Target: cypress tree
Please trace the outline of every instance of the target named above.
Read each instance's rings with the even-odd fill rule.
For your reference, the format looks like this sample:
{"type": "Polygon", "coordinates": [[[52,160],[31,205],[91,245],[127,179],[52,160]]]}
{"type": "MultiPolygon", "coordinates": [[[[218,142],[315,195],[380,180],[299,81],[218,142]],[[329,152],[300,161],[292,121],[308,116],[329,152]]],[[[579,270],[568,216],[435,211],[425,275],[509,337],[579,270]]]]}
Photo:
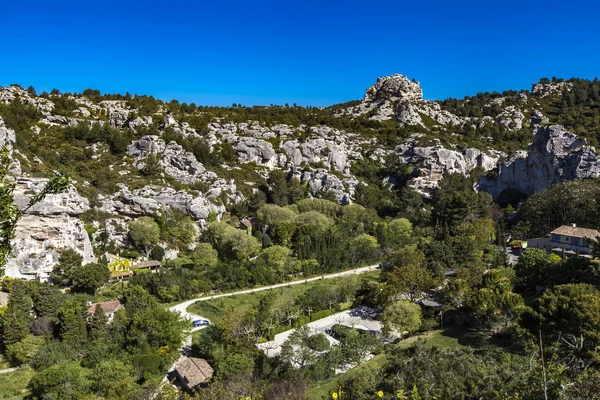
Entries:
{"type": "Polygon", "coordinates": [[[59,304],[58,303],[58,295],[52,288],[49,284],[42,284],[39,288],[38,295],[35,300],[35,310],[38,317],[48,317],[54,320],[58,315],[59,304]]]}
{"type": "Polygon", "coordinates": [[[91,318],[89,326],[89,336],[91,340],[96,340],[101,339],[105,337],[107,333],[107,329],[108,317],[98,303],[95,308],[95,312],[91,318]]]}
{"type": "Polygon", "coordinates": [[[85,312],[81,304],[76,304],[71,301],[69,301],[61,308],[60,315],[60,334],[62,341],[77,346],[84,344],[87,339],[87,334],[85,312]]]}

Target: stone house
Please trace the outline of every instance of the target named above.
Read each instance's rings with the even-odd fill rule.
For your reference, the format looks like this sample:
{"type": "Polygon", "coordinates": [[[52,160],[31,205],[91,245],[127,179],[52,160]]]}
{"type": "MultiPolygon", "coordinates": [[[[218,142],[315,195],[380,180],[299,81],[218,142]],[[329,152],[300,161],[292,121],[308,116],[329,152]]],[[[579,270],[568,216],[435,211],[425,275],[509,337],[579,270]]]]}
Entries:
{"type": "Polygon", "coordinates": [[[96,305],[99,305],[104,312],[108,318],[109,324],[112,320],[116,311],[120,309],[123,305],[121,303],[119,299],[109,301],[90,304],[88,311],[88,316],[94,316],[96,309],[96,305]]]}
{"type": "Polygon", "coordinates": [[[207,383],[212,378],[214,371],[212,367],[204,359],[192,357],[185,357],[175,366],[175,371],[183,387],[187,390],[192,391],[200,385],[207,383]]]}

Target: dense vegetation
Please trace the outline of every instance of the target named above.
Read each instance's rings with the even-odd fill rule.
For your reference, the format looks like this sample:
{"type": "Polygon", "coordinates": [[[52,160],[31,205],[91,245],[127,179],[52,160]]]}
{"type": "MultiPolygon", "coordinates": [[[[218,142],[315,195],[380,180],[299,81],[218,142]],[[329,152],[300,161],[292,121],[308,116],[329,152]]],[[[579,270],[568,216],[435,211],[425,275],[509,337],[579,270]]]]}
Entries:
{"type": "MultiPolygon", "coordinates": [[[[69,177],[93,208],[81,217],[93,239],[98,262],[84,265],[78,253],[63,249],[51,276],[51,284],[4,279],[1,289],[11,295],[7,306],[0,309],[3,357],[10,366],[21,366],[27,388],[14,389],[15,395],[47,399],[117,399],[176,398],[184,396],[158,387],[177,356],[187,327],[166,305],[212,292],[222,292],[305,279],[353,267],[383,263],[379,274],[301,284],[288,288],[194,304],[189,311],[211,318],[213,325],[194,335],[192,354],[207,359],[216,372],[209,385],[190,394],[197,399],[303,399],[307,397],[349,399],[395,398],[406,399],[593,399],[599,393],[600,299],[600,270],[598,262],[582,257],[565,258],[536,249],[525,250],[515,266],[509,265],[505,251],[506,238],[524,239],[544,235],[563,223],[599,228],[599,186],[597,180],[562,182],[515,205],[494,204],[490,195],[472,190],[478,175],[445,174],[433,198],[425,199],[405,184],[415,175],[413,167],[388,158],[382,167],[377,159],[377,146],[393,147],[415,132],[463,147],[474,146],[511,150],[525,148],[531,137],[530,127],[510,132],[497,123],[475,130],[466,124],[461,132],[401,126],[398,122],[339,117],[343,104],[327,108],[289,106],[253,107],[205,107],[175,102],[165,103],[148,96],[108,95],[89,89],[82,94],[93,101],[121,101],[135,109],[133,117],[169,113],[198,131],[200,136],[185,136],[163,126],[162,120],[134,129],[82,122],[68,127],[37,123],[42,116],[36,107],[17,100],[0,106],[4,123],[16,132],[19,159],[25,172],[49,177],[56,170],[69,177]],[[296,140],[305,141],[312,127],[324,125],[375,139],[373,146],[365,148],[363,160],[351,163],[351,173],[359,179],[352,204],[341,206],[331,193],[323,192],[311,199],[310,189],[286,172],[238,163],[234,147],[225,142],[210,148],[206,126],[216,120],[294,126],[296,140]],[[195,194],[208,190],[205,183],[182,184],[163,173],[157,160],[150,158],[142,169],[133,168],[125,153],[132,140],[155,134],[179,144],[220,177],[235,180],[247,199],[236,203],[220,198],[227,210],[219,220],[212,213],[201,230],[191,217],[175,208],[129,220],[121,226],[125,246],[109,241],[105,232],[108,216],[98,210],[100,196],[114,193],[119,182],[133,189],[154,183],[195,194]],[[308,323],[360,305],[374,309],[382,328],[376,335],[337,323],[328,332],[339,344],[332,346],[326,336],[306,329],[308,323]],[[151,259],[163,262],[159,273],[135,272],[128,282],[110,283],[106,253],[117,253],[129,261],[151,259]],[[267,357],[256,345],[273,339],[276,334],[295,327],[277,357],[267,357]],[[110,323],[99,306],[88,312],[89,304],[118,298],[123,304],[110,323]],[[335,375],[338,370],[357,366],[359,373],[335,375]],[[396,184],[390,189],[389,176],[396,184]]],[[[485,93],[461,100],[447,99],[440,107],[463,117],[494,117],[505,107],[525,103],[596,144],[600,142],[598,108],[599,82],[571,79],[562,92],[542,97],[523,92],[485,93]]],[[[11,200],[13,184],[8,178],[9,153],[2,155],[2,260],[6,258],[19,214],[11,200]]],[[[74,117],[78,102],[55,91],[40,95],[55,102],[54,115],[74,117]]]]}

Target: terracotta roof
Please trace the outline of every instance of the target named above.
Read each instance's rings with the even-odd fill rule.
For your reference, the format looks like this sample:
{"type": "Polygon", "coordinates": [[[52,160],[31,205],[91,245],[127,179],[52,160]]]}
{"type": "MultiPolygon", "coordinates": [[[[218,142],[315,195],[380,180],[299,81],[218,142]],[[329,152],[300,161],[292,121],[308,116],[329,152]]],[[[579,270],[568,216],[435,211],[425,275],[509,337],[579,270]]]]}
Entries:
{"type": "Polygon", "coordinates": [[[94,315],[95,313],[96,305],[100,305],[101,309],[106,313],[113,313],[117,310],[122,306],[120,300],[116,299],[117,300],[112,300],[110,301],[97,303],[95,304],[91,304],[89,308],[88,309],[88,314],[90,315],[94,315]]]}
{"type": "Polygon", "coordinates": [[[186,380],[187,387],[192,389],[198,385],[211,379],[213,375],[213,368],[203,359],[191,357],[186,357],[176,365],[177,372],[181,377],[181,378],[186,380]]]}
{"type": "Polygon", "coordinates": [[[148,261],[144,262],[141,262],[133,264],[131,267],[133,269],[149,268],[157,266],[161,266],[161,262],[159,261],[148,261]]]}
{"type": "Polygon", "coordinates": [[[239,222],[243,225],[248,228],[252,228],[252,222],[248,219],[243,219],[239,222]]]}
{"type": "Polygon", "coordinates": [[[557,234],[569,236],[574,237],[585,238],[596,239],[596,237],[600,236],[600,232],[594,229],[584,228],[568,225],[564,225],[557,228],[550,233],[557,234]]]}

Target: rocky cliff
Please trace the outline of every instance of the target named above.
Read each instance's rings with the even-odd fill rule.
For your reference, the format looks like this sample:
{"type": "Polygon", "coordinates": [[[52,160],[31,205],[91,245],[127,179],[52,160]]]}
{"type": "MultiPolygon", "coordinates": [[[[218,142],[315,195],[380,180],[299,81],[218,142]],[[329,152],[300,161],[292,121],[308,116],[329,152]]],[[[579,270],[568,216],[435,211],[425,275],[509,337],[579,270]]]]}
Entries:
{"type": "MultiPolygon", "coordinates": [[[[26,210],[17,224],[13,248],[13,257],[9,259],[5,269],[5,275],[12,277],[32,278],[47,276],[57,262],[59,257],[58,250],[66,248],[74,249],[83,256],[84,264],[95,260],[91,242],[83,222],[78,218],[81,214],[89,209],[89,201],[79,195],[73,187],[66,192],[58,195],[47,195],[43,201],[26,210]]],[[[13,195],[16,203],[21,210],[25,209],[29,200],[30,196],[40,191],[47,181],[46,179],[26,178],[18,178],[13,195]]]]}
{"type": "Polygon", "coordinates": [[[488,191],[496,199],[505,189],[514,189],[526,195],[530,195],[534,193],[549,188],[552,184],[569,180],[588,178],[595,178],[600,176],[600,158],[593,147],[586,145],[586,141],[569,132],[562,126],[552,125],[554,126],[538,126],[535,130],[533,141],[527,151],[519,151],[502,161],[496,177],[482,177],[477,186],[478,190],[488,191]]]}
{"type": "Polygon", "coordinates": [[[203,230],[209,218],[221,218],[242,202],[247,203],[257,191],[268,191],[271,171],[282,170],[289,179],[297,179],[311,197],[326,197],[347,204],[353,202],[360,184],[395,189],[394,171],[378,183],[367,170],[387,169],[387,163],[410,165],[413,172],[406,184],[426,197],[433,195],[444,173],[483,174],[476,187],[497,197],[507,188],[530,194],[564,180],[599,176],[599,159],[593,147],[561,126],[549,124],[556,120],[556,105],[577,101],[569,97],[578,91],[577,82],[545,81],[533,85],[531,91],[479,94],[473,97],[443,101],[424,100],[419,82],[398,74],[379,78],[358,101],[325,108],[288,106],[219,108],[162,102],[148,97],[106,96],[89,97],[77,94],[33,94],[17,86],[0,89],[0,145],[7,146],[13,155],[12,173],[18,183],[14,198],[22,209],[29,195],[40,189],[49,171],[60,168],[73,171],[75,186],[66,194],[51,197],[27,211],[18,226],[14,257],[6,268],[9,276],[31,276],[48,272],[57,261],[58,249],[69,247],[81,252],[86,262],[93,259],[93,248],[102,237],[120,247],[128,247],[127,224],[131,219],[174,208],[187,213],[203,230]],[[149,176],[147,166],[153,166],[155,172],[149,176]],[[93,235],[89,238],[81,218],[93,235]],[[7,125],[1,116],[11,116],[7,125]]]}

